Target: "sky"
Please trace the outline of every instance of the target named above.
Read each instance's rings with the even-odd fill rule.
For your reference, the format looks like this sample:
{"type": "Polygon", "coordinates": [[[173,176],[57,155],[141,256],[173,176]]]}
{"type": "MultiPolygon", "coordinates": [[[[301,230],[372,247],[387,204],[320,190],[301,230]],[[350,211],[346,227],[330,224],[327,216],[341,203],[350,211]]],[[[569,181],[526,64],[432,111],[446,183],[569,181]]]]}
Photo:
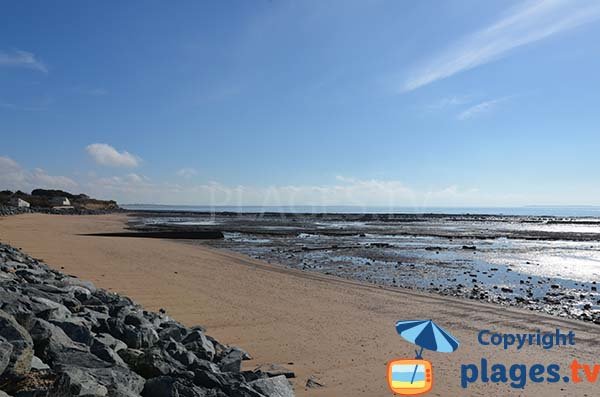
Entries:
{"type": "Polygon", "coordinates": [[[52,2],[0,0],[0,189],[60,188],[126,203],[229,205],[489,206],[551,205],[600,205],[600,110],[600,2],[593,0],[506,1],[264,0],[191,1],[70,1],[52,2]]]}

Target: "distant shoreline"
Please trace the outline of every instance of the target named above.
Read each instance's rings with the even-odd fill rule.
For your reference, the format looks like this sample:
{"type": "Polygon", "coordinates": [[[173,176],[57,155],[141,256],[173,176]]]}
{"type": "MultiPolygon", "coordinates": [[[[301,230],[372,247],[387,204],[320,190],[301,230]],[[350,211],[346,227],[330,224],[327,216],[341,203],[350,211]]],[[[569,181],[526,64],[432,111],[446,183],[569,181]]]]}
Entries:
{"type": "Polygon", "coordinates": [[[352,215],[363,214],[394,215],[448,215],[513,216],[569,217],[600,217],[600,206],[530,206],[508,207],[393,207],[375,206],[369,207],[353,206],[215,206],[171,205],[138,204],[120,204],[121,208],[134,211],[171,212],[208,213],[268,213],[314,215],[343,214],[352,215]]]}

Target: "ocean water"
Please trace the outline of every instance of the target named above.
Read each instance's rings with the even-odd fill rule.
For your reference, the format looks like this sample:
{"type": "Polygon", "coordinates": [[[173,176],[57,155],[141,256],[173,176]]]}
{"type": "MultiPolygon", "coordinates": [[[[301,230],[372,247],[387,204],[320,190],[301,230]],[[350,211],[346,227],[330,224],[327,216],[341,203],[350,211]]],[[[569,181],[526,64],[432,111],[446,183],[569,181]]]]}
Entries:
{"type": "Polygon", "coordinates": [[[576,217],[600,217],[600,206],[533,206],[511,207],[406,207],[372,206],[202,206],[180,205],[132,204],[124,204],[120,206],[128,210],[149,211],[182,212],[204,212],[265,213],[269,212],[282,213],[309,213],[313,214],[324,213],[340,214],[355,213],[370,213],[379,214],[383,213],[432,214],[475,214],[480,215],[535,216],[576,217]]]}

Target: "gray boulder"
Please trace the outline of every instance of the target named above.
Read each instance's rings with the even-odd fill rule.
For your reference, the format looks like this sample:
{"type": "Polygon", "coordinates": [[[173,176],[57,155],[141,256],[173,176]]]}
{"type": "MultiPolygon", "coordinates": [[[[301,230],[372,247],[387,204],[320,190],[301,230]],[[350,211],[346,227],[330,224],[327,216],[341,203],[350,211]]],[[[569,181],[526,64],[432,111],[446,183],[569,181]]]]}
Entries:
{"type": "Polygon", "coordinates": [[[152,347],[159,339],[158,334],[152,325],[141,316],[137,316],[132,313],[125,315],[121,314],[117,317],[112,317],[107,320],[107,325],[108,331],[112,336],[125,342],[129,348],[138,349],[152,347]]]}
{"type": "Polygon", "coordinates": [[[139,354],[131,349],[122,350],[118,353],[129,366],[130,368],[143,377],[147,379],[162,376],[176,374],[184,372],[185,368],[182,364],[168,356],[164,351],[159,348],[152,348],[148,349],[145,349],[139,354]]]}
{"type": "Polygon", "coordinates": [[[73,286],[82,287],[88,290],[91,294],[95,293],[97,289],[92,282],[79,279],[80,278],[66,276],[55,283],[58,287],[68,287],[73,286]]]}
{"type": "Polygon", "coordinates": [[[35,315],[30,308],[31,306],[31,301],[28,296],[23,295],[20,289],[12,288],[6,288],[0,287],[0,309],[13,316],[17,322],[28,330],[32,321],[35,317],[35,315]]]}
{"type": "Polygon", "coordinates": [[[212,342],[208,340],[204,333],[200,330],[195,330],[190,333],[182,340],[182,344],[190,351],[196,354],[197,358],[205,359],[211,361],[214,359],[215,353],[215,348],[212,342]]]}
{"type": "Polygon", "coordinates": [[[213,394],[205,389],[195,385],[190,381],[186,379],[177,378],[166,376],[162,376],[147,380],[142,393],[142,397],[206,397],[213,394]]]}
{"type": "Polygon", "coordinates": [[[168,322],[162,323],[158,334],[160,340],[165,341],[173,340],[177,342],[181,342],[185,338],[189,332],[189,330],[180,324],[172,321],[168,322]]]}
{"type": "MultiPolygon", "coordinates": [[[[295,373],[291,370],[283,366],[275,364],[263,364],[254,369],[255,374],[263,374],[269,377],[273,377],[283,375],[287,378],[295,378],[295,373]]],[[[261,377],[263,376],[258,376],[261,377]]]]}
{"type": "Polygon", "coordinates": [[[55,325],[62,329],[65,334],[72,340],[86,345],[90,345],[93,338],[91,330],[91,323],[85,319],[80,317],[73,317],[63,320],[51,320],[50,323],[55,325]]]}
{"type": "Polygon", "coordinates": [[[67,367],[62,370],[50,391],[49,397],[73,397],[77,396],[94,397],[138,397],[143,389],[145,381],[140,376],[125,368],[120,367],[84,369],[77,367],[67,367]]]}
{"type": "Polygon", "coordinates": [[[99,333],[94,336],[91,345],[92,349],[101,346],[105,346],[117,352],[120,350],[128,348],[126,344],[120,340],[115,338],[111,335],[106,333],[99,333]]]}
{"type": "Polygon", "coordinates": [[[32,370],[35,370],[40,371],[50,369],[50,367],[39,358],[40,357],[34,356],[32,360],[32,370]]]}
{"type": "Polygon", "coordinates": [[[101,333],[93,337],[90,348],[90,352],[101,359],[112,364],[127,367],[127,365],[122,358],[118,355],[118,351],[125,349],[127,349],[127,345],[123,342],[106,333],[101,333]]]}
{"type": "Polygon", "coordinates": [[[83,368],[103,368],[111,366],[111,363],[105,361],[90,352],[89,347],[83,344],[74,341],[67,336],[62,329],[55,325],[40,319],[36,319],[32,328],[31,333],[35,346],[36,355],[53,368],[58,368],[66,366],[77,366],[83,368]]]}
{"type": "Polygon", "coordinates": [[[284,375],[274,377],[261,379],[259,379],[249,383],[251,387],[266,396],[273,397],[294,397],[293,389],[290,383],[284,375]]]}
{"type": "Polygon", "coordinates": [[[65,306],[60,303],[54,301],[49,299],[37,296],[31,297],[32,302],[32,309],[36,316],[45,320],[64,320],[71,316],[71,311],[65,306]]]}
{"type": "Polygon", "coordinates": [[[8,342],[7,340],[0,336],[0,375],[2,375],[9,365],[11,357],[13,350],[13,345],[8,342]]]}
{"type": "Polygon", "coordinates": [[[247,353],[241,349],[233,347],[229,347],[222,355],[219,361],[219,366],[223,372],[240,372],[241,368],[241,362],[248,357],[247,353]]]}
{"type": "Polygon", "coordinates": [[[90,352],[100,359],[111,364],[118,365],[118,366],[127,367],[127,365],[121,357],[115,351],[108,347],[104,345],[98,346],[91,348],[90,352]]]}
{"type": "Polygon", "coordinates": [[[8,367],[4,370],[13,376],[24,376],[31,370],[31,362],[34,354],[32,337],[29,334],[22,326],[18,324],[14,317],[0,309],[0,335],[4,340],[12,345],[12,350],[8,367]]]}
{"type": "Polygon", "coordinates": [[[183,366],[188,367],[198,360],[197,356],[193,353],[189,351],[181,344],[172,340],[171,342],[167,343],[165,347],[165,351],[174,359],[183,365],[183,366]]]}

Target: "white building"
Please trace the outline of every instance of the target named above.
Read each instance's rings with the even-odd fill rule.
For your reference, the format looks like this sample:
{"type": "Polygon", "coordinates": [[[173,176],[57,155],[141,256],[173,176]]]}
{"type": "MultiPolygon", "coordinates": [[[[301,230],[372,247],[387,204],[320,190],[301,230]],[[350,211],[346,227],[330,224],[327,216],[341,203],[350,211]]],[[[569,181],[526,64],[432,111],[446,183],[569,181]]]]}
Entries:
{"type": "Polygon", "coordinates": [[[30,207],[30,203],[17,197],[13,197],[9,200],[9,204],[12,206],[24,208],[28,208],[30,207]]]}
{"type": "Polygon", "coordinates": [[[51,205],[54,206],[58,206],[60,207],[65,206],[69,206],[71,205],[70,200],[66,197],[60,196],[56,196],[58,197],[52,197],[50,200],[51,205]]]}

